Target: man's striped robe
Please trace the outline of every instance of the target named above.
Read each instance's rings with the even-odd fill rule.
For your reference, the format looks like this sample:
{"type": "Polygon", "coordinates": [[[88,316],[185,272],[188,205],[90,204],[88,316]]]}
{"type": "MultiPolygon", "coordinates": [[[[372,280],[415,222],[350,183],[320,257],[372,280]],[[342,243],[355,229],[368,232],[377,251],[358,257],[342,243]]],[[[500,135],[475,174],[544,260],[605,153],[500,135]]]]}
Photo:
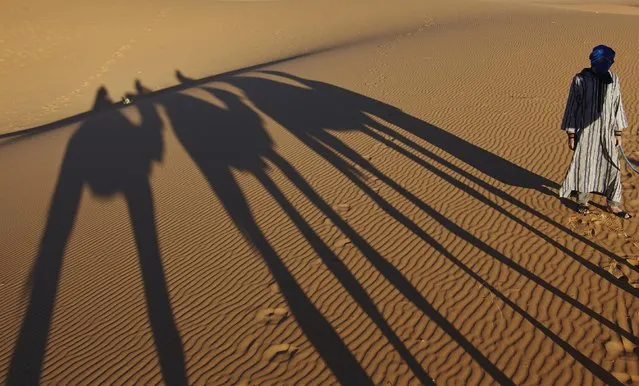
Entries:
{"type": "Polygon", "coordinates": [[[611,83],[606,83],[595,76],[591,69],[585,69],[573,78],[561,128],[568,132],[574,132],[576,137],[576,145],[571,164],[559,192],[560,197],[569,197],[573,191],[586,193],[593,192],[605,195],[610,201],[621,202],[622,197],[620,164],[618,156],[618,150],[615,144],[614,131],[621,131],[627,127],[627,123],[622,101],[619,80],[616,74],[610,72],[611,83]]]}

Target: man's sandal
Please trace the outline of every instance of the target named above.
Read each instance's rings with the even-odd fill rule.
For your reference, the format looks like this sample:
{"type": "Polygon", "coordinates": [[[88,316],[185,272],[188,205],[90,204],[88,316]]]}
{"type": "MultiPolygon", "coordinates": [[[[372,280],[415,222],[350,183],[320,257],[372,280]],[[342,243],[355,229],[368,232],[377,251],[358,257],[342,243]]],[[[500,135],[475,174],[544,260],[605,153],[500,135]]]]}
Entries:
{"type": "Polygon", "coordinates": [[[590,213],[590,209],[589,205],[581,204],[579,204],[577,210],[580,214],[586,215],[590,213]]]}
{"type": "Polygon", "coordinates": [[[622,218],[623,219],[629,219],[633,217],[631,214],[619,208],[616,209],[620,209],[618,211],[614,211],[613,208],[609,207],[607,209],[609,213],[611,213],[618,217],[622,218]]]}

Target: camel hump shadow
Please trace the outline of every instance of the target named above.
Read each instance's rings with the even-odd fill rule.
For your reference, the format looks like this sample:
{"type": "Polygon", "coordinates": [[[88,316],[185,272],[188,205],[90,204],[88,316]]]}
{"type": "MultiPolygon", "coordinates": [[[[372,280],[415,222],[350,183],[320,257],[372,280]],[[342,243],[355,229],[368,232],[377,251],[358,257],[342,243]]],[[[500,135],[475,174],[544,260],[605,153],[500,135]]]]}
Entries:
{"type": "MultiPolygon", "coordinates": [[[[94,196],[112,196],[119,192],[125,197],[136,244],[150,323],[164,378],[168,384],[186,385],[186,373],[184,367],[184,355],[179,334],[174,321],[160,254],[150,182],[151,166],[153,162],[162,160],[163,150],[162,123],[152,101],[140,101],[136,106],[141,116],[141,123],[137,126],[123,114],[119,107],[115,108],[104,86],[97,90],[94,111],[72,135],[68,143],[50,206],[38,254],[27,281],[30,292],[29,302],[14,350],[7,379],[9,385],[39,384],[40,380],[65,251],[80,207],[83,187],[87,185],[94,196]]],[[[139,92],[142,86],[136,83],[139,92]]]]}
{"type": "Polygon", "coordinates": [[[417,144],[405,134],[415,137],[445,152],[482,173],[506,185],[535,189],[545,194],[556,195],[550,190],[559,188],[558,184],[542,176],[528,170],[502,157],[434,125],[425,122],[389,104],[338,86],[278,71],[266,70],[255,75],[230,77],[226,82],[240,88],[258,108],[296,136],[308,138],[329,134],[336,131],[341,132],[356,131],[369,132],[371,128],[429,152],[422,146],[417,144]],[[384,121],[400,129],[398,131],[379,121],[384,121]]]}

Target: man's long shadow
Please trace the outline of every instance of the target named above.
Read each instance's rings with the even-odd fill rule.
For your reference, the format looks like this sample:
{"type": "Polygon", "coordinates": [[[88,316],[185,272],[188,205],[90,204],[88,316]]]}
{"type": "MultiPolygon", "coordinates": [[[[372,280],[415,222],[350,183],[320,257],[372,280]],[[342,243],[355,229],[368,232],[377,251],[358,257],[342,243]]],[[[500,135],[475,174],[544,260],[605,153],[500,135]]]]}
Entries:
{"type": "MultiPolygon", "coordinates": [[[[608,327],[620,333],[633,341],[638,341],[630,332],[618,329],[616,325],[528,271],[437,212],[395,182],[381,173],[365,159],[329,132],[333,130],[360,130],[389,145],[389,141],[369,130],[367,126],[383,128],[364,113],[386,117],[389,111],[397,113],[397,109],[346,90],[320,82],[310,81],[282,73],[268,72],[302,83],[303,87],[262,77],[241,76],[232,78],[226,81],[243,90],[251,101],[261,110],[276,121],[347,176],[382,208],[414,233],[420,236],[451,261],[551,338],[596,375],[606,381],[614,382],[614,378],[600,366],[574,348],[554,333],[545,327],[466,266],[412,221],[389,204],[354,173],[352,165],[344,161],[341,156],[360,166],[397,191],[452,232],[538,284],[608,327]]],[[[293,169],[285,172],[293,181],[344,232],[382,274],[418,306],[424,303],[422,297],[397,271],[380,256],[359,236],[337,217],[332,215],[324,202],[293,169]]],[[[424,162],[419,163],[461,189],[470,189],[473,195],[493,204],[492,206],[522,224],[527,225],[476,191],[424,162]]],[[[405,124],[416,125],[418,120],[407,115],[405,124]]],[[[499,380],[500,372],[494,367],[488,371],[499,380]]],[[[461,143],[461,148],[469,149],[471,145],[461,143]]],[[[553,241],[542,233],[535,232],[549,241],[553,241]]],[[[397,137],[401,133],[385,130],[397,137]]],[[[440,135],[452,141],[450,135],[440,135]]],[[[485,158],[495,160],[496,155],[485,158]]],[[[455,141],[448,145],[455,147],[455,141]]],[[[397,124],[402,128],[406,125],[397,124]]]]}
{"type": "MultiPolygon", "coordinates": [[[[92,114],[72,136],[68,144],[55,190],[51,202],[46,225],[37,257],[30,275],[30,298],[11,362],[7,381],[8,385],[30,385],[39,384],[66,245],[72,231],[81,202],[82,190],[86,184],[95,196],[112,197],[120,192],[125,197],[138,251],[148,313],[164,379],[168,385],[187,385],[184,357],[181,341],[173,316],[159,249],[152,196],[149,179],[152,163],[161,161],[163,153],[162,124],[154,106],[149,101],[137,104],[143,121],[137,128],[118,109],[92,114]]],[[[112,105],[106,90],[103,86],[97,92],[94,110],[99,111],[112,105]]],[[[138,82],[138,92],[143,92],[138,82]]]]}

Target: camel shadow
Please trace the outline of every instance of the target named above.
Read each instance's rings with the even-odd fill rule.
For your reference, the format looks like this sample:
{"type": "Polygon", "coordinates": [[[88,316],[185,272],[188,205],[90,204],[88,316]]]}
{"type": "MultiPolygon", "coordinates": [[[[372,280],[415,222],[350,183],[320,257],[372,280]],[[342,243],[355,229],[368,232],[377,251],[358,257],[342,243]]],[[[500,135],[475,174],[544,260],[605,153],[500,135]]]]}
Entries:
{"type": "MultiPolygon", "coordinates": [[[[30,299],[14,351],[7,380],[8,385],[30,385],[39,384],[66,245],[72,231],[81,202],[82,189],[87,186],[94,196],[111,198],[120,193],[125,197],[138,251],[148,315],[159,358],[162,373],[168,385],[187,385],[183,350],[180,338],[173,316],[158,243],[153,202],[149,179],[153,162],[162,162],[163,150],[162,123],[153,105],[148,101],[137,105],[143,121],[139,127],[131,123],[120,111],[108,108],[112,105],[106,89],[102,87],[97,91],[93,112],[71,137],[66,150],[50,207],[38,254],[30,275],[30,299]]],[[[145,92],[137,82],[138,93],[145,92]]]]}
{"type": "MultiPolygon", "coordinates": [[[[357,130],[386,145],[522,225],[527,225],[474,189],[393,143],[390,136],[443,166],[479,184],[486,189],[550,222],[547,218],[507,194],[427,150],[400,132],[380,122],[385,121],[434,145],[461,161],[501,182],[550,194],[555,184],[475,145],[409,115],[394,107],[339,87],[270,70],[267,75],[279,77],[281,81],[251,76],[228,77],[225,81],[243,92],[242,96],[222,89],[202,86],[203,90],[221,103],[221,107],[185,93],[165,93],[158,101],[164,106],[176,137],[194,162],[236,226],[264,260],[280,289],[299,326],[341,384],[370,385],[372,381],[328,321],[307,295],[277,254],[256,222],[243,192],[232,171],[239,170],[253,175],[292,221],[325,265],[396,350],[422,384],[433,384],[432,380],[394,332],[356,278],[297,211],[268,173],[273,164],[328,218],[346,235],[387,281],[431,319],[500,384],[513,384],[509,378],[428,302],[422,293],[394,266],[338,215],[289,162],[278,154],[260,116],[247,102],[256,106],[347,177],[385,211],[540,330],[605,382],[612,382],[610,374],[551,331],[452,254],[441,244],[367,185],[364,175],[353,164],[373,175],[408,199],[450,231],[605,325],[637,343],[637,339],[517,264],[424,203],[339,139],[333,132],[357,130]]],[[[96,196],[109,197],[122,192],[126,198],[139,252],[150,319],[164,377],[168,384],[185,384],[184,355],[173,317],[161,263],[149,179],[151,162],[162,160],[161,123],[153,105],[141,98],[137,104],[143,119],[141,127],[135,127],[118,111],[92,115],[73,136],[67,149],[32,278],[31,300],[11,363],[9,384],[38,384],[64,252],[80,203],[81,188],[86,184],[96,196]]],[[[109,102],[104,89],[96,96],[96,110],[109,102]]],[[[527,227],[555,247],[562,247],[542,233],[527,227]]],[[[197,83],[177,73],[178,78],[184,85],[197,83]]],[[[573,258],[588,266],[588,262],[573,254],[573,258]]],[[[605,277],[605,271],[588,267],[605,277]]]]}
{"type": "MultiPolygon", "coordinates": [[[[232,169],[251,173],[261,184],[295,223],[320,257],[344,287],[378,326],[424,384],[432,384],[431,380],[386,322],[382,315],[357,281],[303,218],[267,173],[268,168],[266,160],[279,164],[287,162],[273,150],[274,143],[264,128],[261,118],[233,93],[221,89],[201,88],[222,103],[222,108],[199,98],[181,93],[173,93],[162,97],[162,102],[177,138],[197,166],[235,225],[263,259],[274,278],[300,328],[341,384],[373,385],[369,377],[329,322],[316,307],[277,254],[257,224],[238,182],[232,173],[232,169]]],[[[177,72],[178,79],[185,83],[189,81],[177,72]]]]}
{"type": "MultiPolygon", "coordinates": [[[[451,232],[520,274],[536,283],[589,316],[634,341],[638,339],[608,320],[530,272],[433,209],[399,184],[377,169],[371,162],[338,138],[334,133],[346,131],[363,133],[398,152],[523,226],[550,244],[566,253],[603,278],[631,293],[637,293],[630,286],[620,283],[599,267],[588,261],[501,207],[475,189],[398,146],[388,137],[392,137],[445,167],[458,173],[570,234],[580,238],[576,234],[497,188],[475,177],[422,147],[397,130],[392,129],[379,122],[380,118],[438,147],[478,170],[490,173],[491,177],[508,184],[537,190],[545,194],[556,196],[549,190],[558,186],[554,183],[444,131],[406,114],[394,107],[336,86],[274,71],[263,71],[259,74],[233,77],[224,81],[241,89],[259,109],[346,176],[381,208],[409,230],[426,241],[436,250],[539,328],[600,378],[606,380],[612,379],[609,373],[540,323],[470,269],[433,238],[371,188],[353,165],[357,165],[400,194],[451,232]]],[[[498,381],[509,383],[504,374],[479,352],[475,350],[442,318],[427,303],[420,293],[392,266],[346,224],[333,214],[322,200],[295,170],[283,170],[301,191],[338,226],[373,265],[405,296],[432,318],[461,345],[498,381]]]]}
{"type": "MultiPolygon", "coordinates": [[[[198,98],[182,94],[174,94],[164,98],[164,105],[176,136],[198,166],[233,221],[260,253],[280,287],[286,300],[301,328],[335,375],[342,384],[371,384],[369,379],[322,315],[312,304],[284,266],[253,219],[242,191],[230,172],[231,168],[251,173],[279,204],[312,246],[320,259],[396,348],[418,379],[425,385],[433,382],[394,333],[356,279],[304,220],[271,179],[267,172],[266,159],[285,175],[371,260],[385,278],[433,320],[498,381],[507,385],[513,383],[427,301],[402,273],[381,255],[350,227],[286,160],[274,151],[272,141],[266,132],[261,118],[234,94],[221,89],[201,87],[223,102],[225,108],[218,108],[198,98]]],[[[184,83],[195,83],[177,72],[177,76],[184,83]]],[[[350,173],[358,174],[354,169],[349,169],[350,173]]]]}
{"type": "MultiPolygon", "coordinates": [[[[589,262],[502,208],[470,185],[452,177],[443,170],[448,169],[466,179],[584,243],[601,253],[635,270],[626,260],[603,248],[499,188],[487,182],[412,140],[405,132],[427,141],[476,169],[499,181],[510,185],[532,189],[553,197],[558,196],[550,190],[558,188],[557,184],[430,124],[408,114],[393,106],[337,86],[277,71],[262,71],[254,76],[232,76],[226,82],[243,90],[254,103],[267,115],[271,117],[322,157],[342,164],[346,173],[354,178],[359,178],[351,165],[332,155],[337,153],[379,178],[384,178],[369,161],[340,141],[333,133],[343,131],[358,131],[385,145],[430,171],[449,183],[465,191],[482,202],[517,222],[548,242],[561,249],[583,265],[629,292],[636,293],[636,289],[615,280],[613,276],[595,264],[589,262]],[[398,145],[403,145],[428,158],[429,162],[398,145]],[[387,122],[401,129],[394,129],[381,121],[387,122]]],[[[572,205],[568,200],[561,200],[566,205],[572,205]]],[[[386,178],[391,185],[402,188],[386,178]]]]}

